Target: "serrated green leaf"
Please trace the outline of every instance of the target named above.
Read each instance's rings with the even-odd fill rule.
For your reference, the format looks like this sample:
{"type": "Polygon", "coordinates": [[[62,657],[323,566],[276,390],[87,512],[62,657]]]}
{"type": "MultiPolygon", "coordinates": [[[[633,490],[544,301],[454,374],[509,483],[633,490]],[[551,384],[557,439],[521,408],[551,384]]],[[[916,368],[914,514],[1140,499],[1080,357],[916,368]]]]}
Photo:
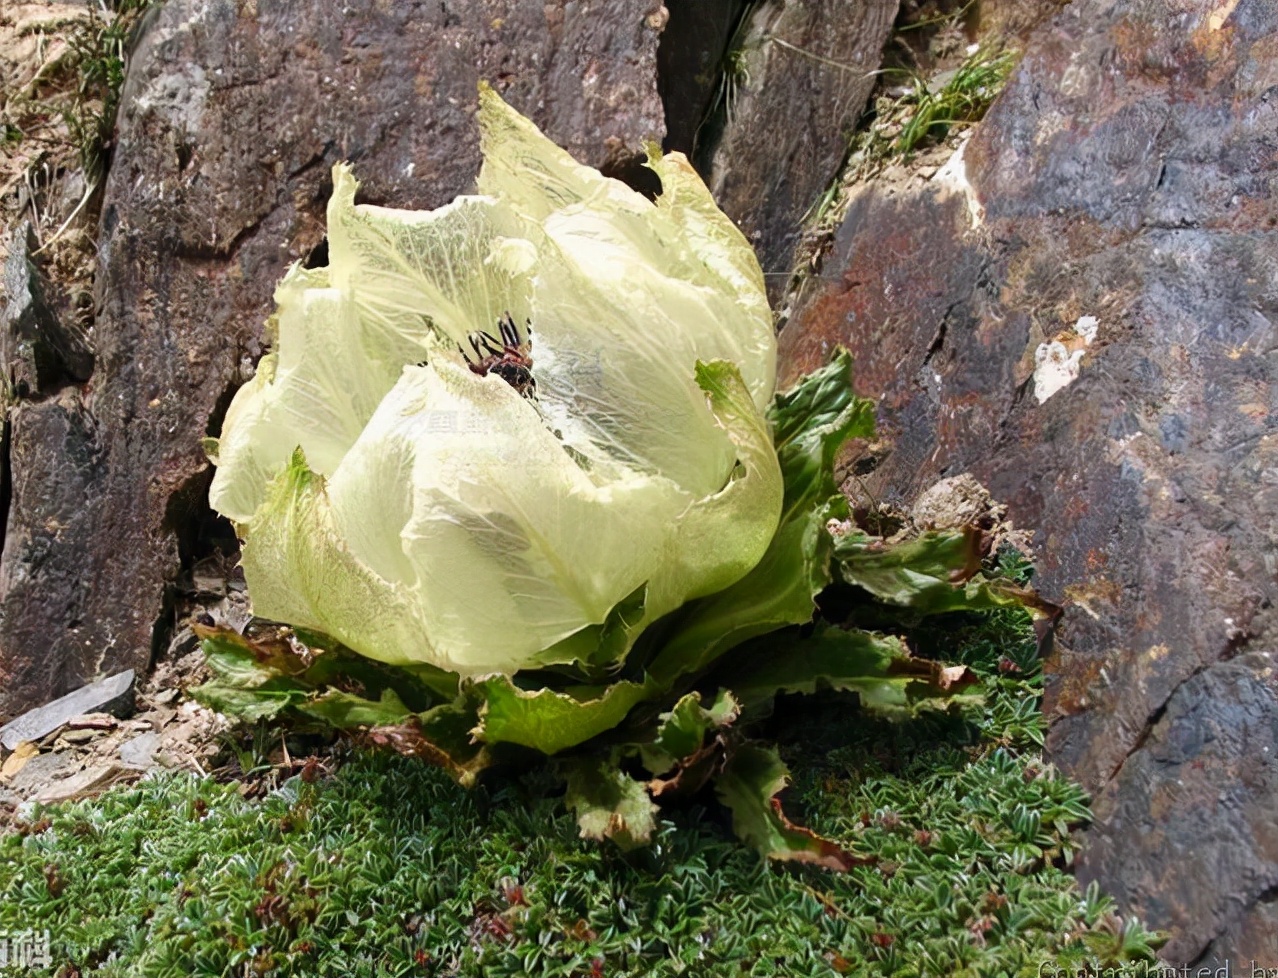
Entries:
{"type": "Polygon", "coordinates": [[[773,429],[774,441],[786,481],[786,515],[835,495],[839,489],[834,480],[834,461],[839,450],[849,438],[868,438],[874,436],[874,403],[853,393],[851,355],[841,347],[828,365],[804,377],[790,390],[778,394],[768,413],[773,429]]]}
{"type": "Polygon", "coordinates": [[[200,639],[207,663],[217,680],[231,687],[250,689],[282,677],[295,676],[306,670],[307,662],[295,653],[286,641],[275,639],[254,640],[225,627],[207,627],[196,624],[192,630],[200,639]]]}
{"type": "Polygon", "coordinates": [[[615,760],[583,760],[568,765],[566,803],[576,814],[581,836],[597,840],[610,839],[625,850],[649,841],[656,826],[655,815],[657,808],[644,784],[628,776],[617,767],[615,760]]]}
{"type": "Polygon", "coordinates": [[[509,677],[498,675],[477,681],[469,688],[481,701],[478,724],[473,731],[475,738],[489,744],[509,743],[528,747],[551,755],[584,742],[619,725],[633,707],[656,692],[655,684],[622,681],[608,686],[574,687],[562,692],[546,688],[527,690],[518,688],[509,677]]]}
{"type": "Polygon", "coordinates": [[[883,602],[924,615],[1024,606],[1036,619],[1055,619],[1060,610],[1037,596],[1033,591],[1004,580],[990,579],[980,573],[983,545],[981,531],[973,526],[958,530],[931,531],[904,542],[892,543],[854,531],[835,539],[834,557],[838,575],[845,582],[862,588],[883,602]]]}
{"type": "Polygon", "coordinates": [[[790,822],[784,815],[777,795],[788,783],[788,771],[775,749],[745,743],[735,751],[715,781],[716,794],[732,814],[734,833],[770,859],[811,864],[838,871],[845,871],[871,859],[856,856],[834,843],[790,822]]]}
{"type": "Polygon", "coordinates": [[[353,683],[365,700],[380,700],[388,690],[404,703],[407,710],[418,712],[440,703],[452,701],[458,695],[458,677],[426,665],[393,666],[364,658],[335,643],[333,647],[320,649],[311,664],[299,678],[314,688],[336,685],[340,689],[349,689],[353,683]]]}
{"type": "Polygon", "coordinates": [[[721,681],[729,684],[745,707],[757,707],[768,702],[779,693],[812,693],[822,689],[856,692],[863,708],[881,714],[912,715],[923,709],[947,708],[953,702],[971,703],[972,697],[957,697],[974,679],[965,667],[948,667],[933,661],[911,657],[900,638],[857,630],[845,630],[825,624],[806,637],[791,631],[757,640],[734,657],[733,669],[722,671],[721,681]]]}
{"type": "Polygon", "coordinates": [[[694,691],[681,698],[669,712],[661,715],[657,733],[652,743],[641,746],[641,753],[646,768],[654,775],[664,775],[678,763],[701,749],[707,732],[732,724],[739,714],[740,705],[730,691],[721,689],[709,707],[702,706],[700,693],[694,691]]]}
{"type": "Polygon", "coordinates": [[[402,721],[374,727],[358,736],[361,742],[411,757],[419,757],[446,769],[464,788],[473,786],[479,774],[495,761],[488,746],[476,743],[470,733],[478,722],[477,701],[468,693],[463,693],[454,702],[436,707],[423,713],[406,716],[402,721]]]}
{"type": "Polygon", "coordinates": [[[412,713],[393,689],[383,689],[379,699],[375,701],[336,689],[330,689],[318,696],[296,704],[298,711],[325,722],[338,729],[349,729],[393,725],[401,722],[412,713]]]}
{"type": "Polygon", "coordinates": [[[222,714],[250,721],[275,718],[284,711],[305,701],[310,694],[307,689],[287,679],[271,679],[251,688],[243,688],[216,681],[205,683],[192,691],[193,697],[203,705],[222,714]]]}

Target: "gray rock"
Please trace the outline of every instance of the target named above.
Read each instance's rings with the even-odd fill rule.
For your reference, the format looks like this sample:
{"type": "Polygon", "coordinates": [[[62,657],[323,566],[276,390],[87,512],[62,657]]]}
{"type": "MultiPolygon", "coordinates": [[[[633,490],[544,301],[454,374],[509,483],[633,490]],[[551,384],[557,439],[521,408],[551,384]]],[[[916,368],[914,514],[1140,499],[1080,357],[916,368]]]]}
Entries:
{"type": "Polygon", "coordinates": [[[106,623],[93,621],[90,608],[98,580],[112,580],[117,567],[130,563],[126,550],[104,551],[96,565],[86,562],[83,546],[97,534],[105,533],[98,520],[101,509],[101,484],[105,477],[98,427],[77,389],[70,387],[41,402],[22,402],[10,409],[8,457],[11,492],[3,552],[0,556],[0,720],[8,719],[35,705],[67,693],[106,670],[146,668],[148,649],[119,641],[124,628],[148,625],[129,604],[112,610],[106,623]]]}
{"type": "Polygon", "coordinates": [[[1262,932],[1253,918],[1273,917],[1272,896],[1278,893],[1278,847],[1274,846],[1278,792],[1278,682],[1274,682],[1276,659],[1268,653],[1254,653],[1210,666],[1184,683],[1173,695],[1139,751],[1132,755],[1093,802],[1097,822],[1077,871],[1081,885],[1098,878],[1123,905],[1138,905],[1175,935],[1165,954],[1178,962],[1193,953],[1195,967],[1221,968],[1230,959],[1234,967],[1252,958],[1274,964],[1276,929],[1262,932]],[[1212,941],[1205,956],[1184,938],[1191,934],[1204,934],[1212,941]],[[1192,903],[1176,895],[1191,880],[1203,891],[1192,903]]]}
{"type": "Polygon", "coordinates": [[[225,0],[170,0],[149,17],[126,80],[102,214],[95,372],[90,386],[52,404],[23,405],[13,419],[12,464],[14,495],[0,573],[0,720],[75,686],[102,670],[141,668],[168,643],[165,590],[200,553],[210,471],[199,440],[217,430],[231,394],[254,370],[275,283],[292,261],[322,254],[330,167],[338,161],[353,160],[366,200],[412,208],[436,208],[471,188],[480,160],[474,114],[481,77],[583,160],[624,175],[648,140],[662,140],[665,125],[655,77],[661,6],[653,0],[600,0],[591,4],[489,3],[390,4],[359,0],[335,6],[291,0],[248,7],[225,0]]]}
{"type": "Polygon", "coordinates": [[[90,767],[64,780],[46,785],[34,794],[33,800],[42,804],[48,804],[75,800],[99,793],[112,785],[136,776],[135,772],[111,762],[90,767]]]}
{"type": "MultiPolygon", "coordinates": [[[[868,482],[871,493],[902,507],[939,477],[968,470],[1006,504],[1016,526],[1038,527],[1039,586],[1067,608],[1055,655],[1048,665],[1049,757],[1096,794],[1096,824],[1084,834],[1080,873],[1121,896],[1121,908],[1173,933],[1163,953],[1176,964],[1244,955],[1278,962],[1278,931],[1258,936],[1272,897],[1257,890],[1278,838],[1273,782],[1258,774],[1249,742],[1223,732],[1225,718],[1252,710],[1212,704],[1221,669],[1258,704],[1276,682],[1271,666],[1237,678],[1226,660],[1278,642],[1278,412],[1274,411],[1278,334],[1278,120],[1273,109],[1272,51],[1278,40],[1278,8],[1266,3],[1191,4],[1174,20],[1153,0],[1078,0],[1032,34],[1022,64],[957,161],[920,188],[871,185],[856,195],[816,286],[781,333],[783,379],[818,366],[838,342],[853,350],[859,392],[879,400],[881,432],[893,446],[868,482]],[[1201,759],[1240,775],[1232,786],[1151,753],[1157,745],[1182,744],[1220,727],[1220,739],[1201,759]],[[1232,845],[1256,873],[1227,873],[1232,845]],[[1201,843],[1200,869],[1166,853],[1196,853],[1201,843]],[[1197,787],[1181,791],[1175,782],[1192,774],[1197,787]]],[[[1250,729],[1265,729],[1259,705],[1250,729]]]]}
{"type": "Polygon", "coordinates": [[[35,246],[34,233],[29,222],[25,222],[14,231],[9,244],[9,255],[4,267],[5,306],[0,315],[0,364],[13,391],[18,397],[50,393],[68,382],[86,380],[92,373],[94,358],[87,339],[76,325],[60,321],[47,297],[48,285],[30,257],[35,246]]]}
{"type": "MultiPolygon", "coordinates": [[[[1234,969],[1232,973],[1247,976],[1257,974],[1252,969],[1261,967],[1263,962],[1272,962],[1272,935],[1278,932],[1278,888],[1263,896],[1254,903],[1226,930],[1214,940],[1202,957],[1204,964],[1231,961],[1234,969]]],[[[1213,968],[1212,975],[1218,972],[1213,968]]]]}
{"type": "Polygon", "coordinates": [[[26,713],[0,728],[0,744],[11,751],[22,741],[36,741],[56,730],[69,720],[82,714],[100,712],[123,716],[132,710],[133,698],[134,672],[130,670],[101,680],[26,713]]]}
{"type": "Polygon", "coordinates": [[[37,755],[29,759],[18,772],[9,779],[8,787],[24,798],[45,787],[58,779],[66,777],[73,773],[80,765],[80,758],[71,752],[45,752],[37,755]]]}
{"type": "Polygon", "coordinates": [[[850,5],[843,0],[783,0],[755,5],[741,35],[734,90],[720,137],[711,150],[707,180],[719,203],[755,245],[774,299],[784,291],[800,236],[802,219],[837,175],[847,150],[848,141],[874,86],[883,48],[898,10],[899,0],[868,0],[850,5]]]}
{"type": "Polygon", "coordinates": [[[138,735],[122,745],[119,750],[119,759],[126,766],[143,770],[147,770],[155,765],[155,754],[160,744],[160,737],[158,733],[152,732],[146,732],[138,735]]]}

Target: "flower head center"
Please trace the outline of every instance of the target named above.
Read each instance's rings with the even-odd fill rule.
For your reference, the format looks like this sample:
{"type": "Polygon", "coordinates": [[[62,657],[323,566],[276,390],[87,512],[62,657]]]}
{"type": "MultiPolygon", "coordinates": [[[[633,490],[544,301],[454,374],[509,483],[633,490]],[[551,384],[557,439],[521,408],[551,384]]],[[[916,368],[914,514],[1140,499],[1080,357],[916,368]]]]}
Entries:
{"type": "Polygon", "coordinates": [[[533,361],[531,356],[532,340],[531,322],[527,320],[522,334],[508,311],[497,322],[498,336],[485,331],[471,332],[467,338],[472,352],[459,348],[471,371],[481,376],[494,374],[506,382],[524,398],[534,398],[537,388],[532,372],[533,361]]]}

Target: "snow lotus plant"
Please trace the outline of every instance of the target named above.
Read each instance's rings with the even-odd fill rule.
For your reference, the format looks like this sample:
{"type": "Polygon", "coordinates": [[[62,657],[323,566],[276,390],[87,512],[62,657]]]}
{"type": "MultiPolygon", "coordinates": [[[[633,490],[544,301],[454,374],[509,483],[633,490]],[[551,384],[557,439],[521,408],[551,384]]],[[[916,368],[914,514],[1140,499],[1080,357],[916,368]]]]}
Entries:
{"type": "Polygon", "coordinates": [[[563,773],[584,834],[641,843],[653,829],[654,800],[714,783],[742,835],[772,855],[846,866],[851,856],[787,822],[771,801],[786,777],[776,754],[744,740],[741,729],[782,690],[854,689],[868,708],[904,712],[948,698],[960,675],[911,658],[897,637],[828,628],[805,638],[779,630],[811,621],[815,595],[838,574],[890,604],[947,609],[1015,599],[972,576],[975,533],[932,535],[895,550],[857,531],[832,534],[826,526],[849,515],[832,477],[834,453],[847,438],[872,433],[872,405],[851,395],[847,355],[780,396],[774,390],[777,351],[761,272],[751,249],[680,153],[650,156],[663,190],[654,202],[574,161],[486,88],[479,108],[484,162],[476,193],[427,214],[357,204],[353,172],[339,165],[328,210],[328,268],[292,268],[277,290],[269,353],[236,396],[210,454],[217,465],[210,502],[236,524],[254,613],[290,627],[250,638],[214,628],[203,631],[215,680],[200,691],[207,704],[248,717],[301,714],[445,764],[464,783],[497,762],[550,754],[563,773]]]}

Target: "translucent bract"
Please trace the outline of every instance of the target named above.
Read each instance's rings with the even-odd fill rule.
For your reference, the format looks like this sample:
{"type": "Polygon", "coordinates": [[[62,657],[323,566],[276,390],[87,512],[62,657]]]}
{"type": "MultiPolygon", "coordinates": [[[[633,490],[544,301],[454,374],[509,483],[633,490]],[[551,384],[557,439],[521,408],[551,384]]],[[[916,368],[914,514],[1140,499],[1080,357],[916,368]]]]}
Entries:
{"type": "Polygon", "coordinates": [[[466,676],[573,661],[601,664],[624,655],[644,625],[694,598],[723,590],[755,567],[777,528],[783,485],[764,412],[773,395],[776,345],[760,269],[750,247],[679,153],[651,158],[664,189],[655,203],[574,160],[486,89],[479,109],[484,161],[477,192],[429,213],[355,205],[357,182],[347,166],[337,166],[328,214],[329,267],[291,270],[277,289],[271,345],[254,378],[237,393],[211,455],[217,465],[210,502],[238,526],[250,595],[256,614],[327,633],[365,656],[393,663],[429,663],[466,676]],[[530,346],[535,392],[527,397],[495,373],[478,374],[463,357],[473,333],[498,334],[498,321],[508,315],[530,346]]]}

